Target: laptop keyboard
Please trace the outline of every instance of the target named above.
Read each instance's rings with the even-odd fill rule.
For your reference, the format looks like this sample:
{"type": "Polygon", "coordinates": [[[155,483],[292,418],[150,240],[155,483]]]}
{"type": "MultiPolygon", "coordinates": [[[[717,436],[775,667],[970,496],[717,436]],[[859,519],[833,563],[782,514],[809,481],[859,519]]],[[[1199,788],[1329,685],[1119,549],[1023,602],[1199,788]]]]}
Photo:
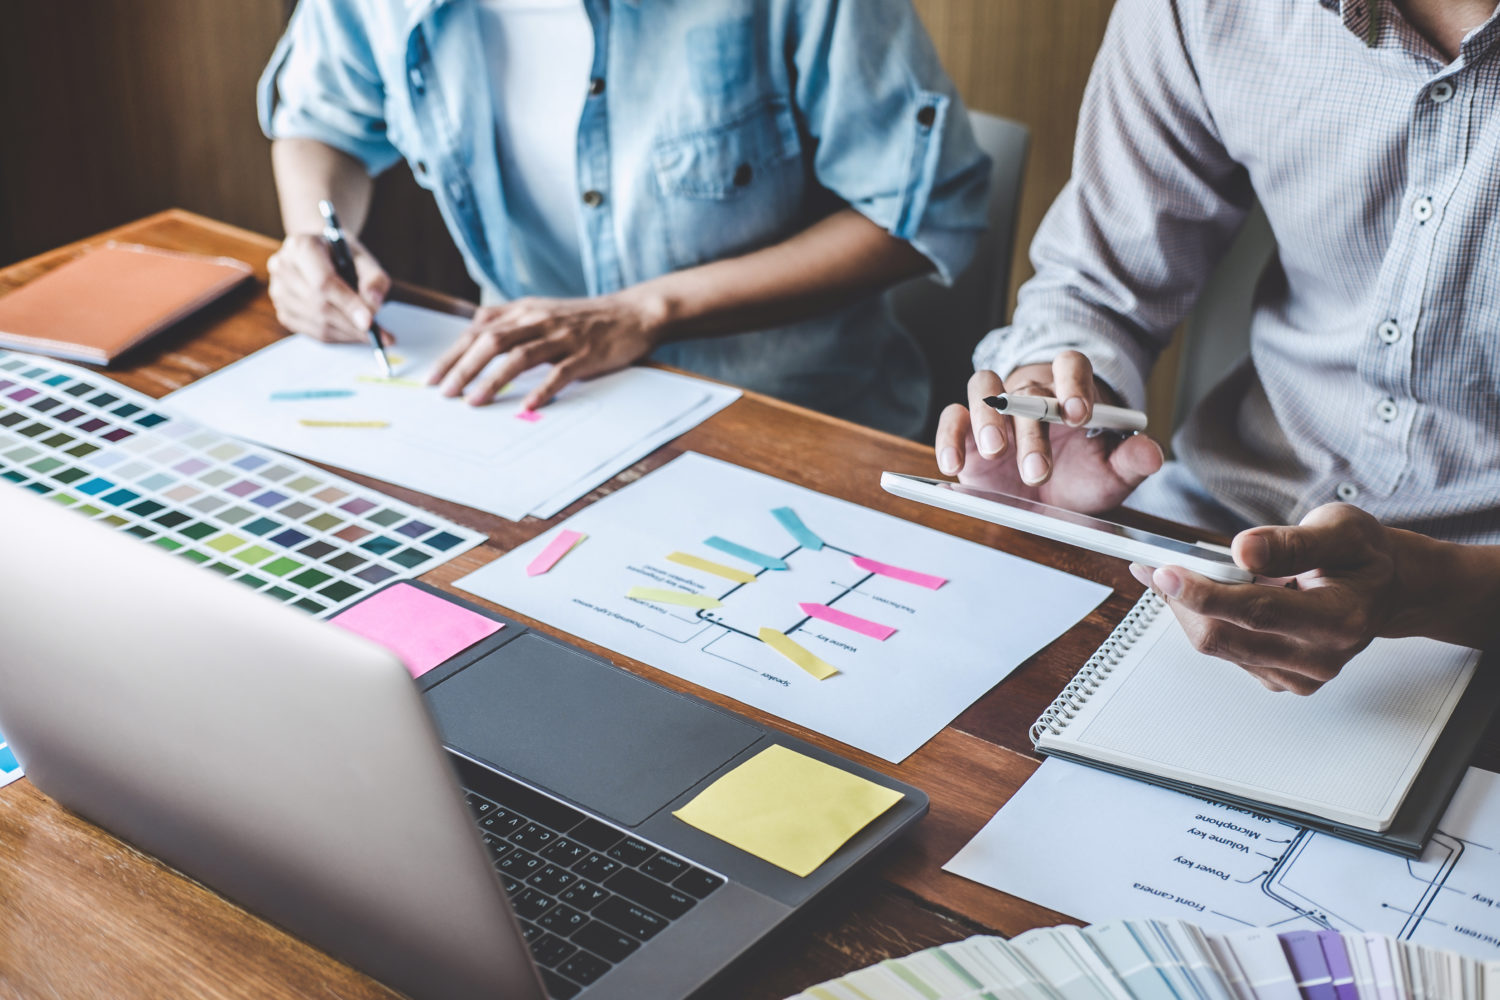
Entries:
{"type": "Polygon", "coordinates": [[[724,879],[519,783],[494,774],[495,783],[486,782],[486,795],[466,789],[465,797],[553,1000],[570,1000],[722,885],[724,879]]]}

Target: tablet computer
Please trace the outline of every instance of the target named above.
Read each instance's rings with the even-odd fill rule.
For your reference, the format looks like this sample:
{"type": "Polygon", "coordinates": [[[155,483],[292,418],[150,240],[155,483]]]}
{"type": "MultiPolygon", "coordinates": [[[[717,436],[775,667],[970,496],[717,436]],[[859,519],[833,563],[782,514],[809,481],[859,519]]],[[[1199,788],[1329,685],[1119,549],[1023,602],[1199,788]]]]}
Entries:
{"type": "Polygon", "coordinates": [[[1254,575],[1236,564],[1228,551],[1220,547],[1187,542],[1031,500],[970,487],[957,483],[884,471],[880,486],[894,495],[1152,567],[1175,565],[1225,583],[1252,583],[1254,575]]]}

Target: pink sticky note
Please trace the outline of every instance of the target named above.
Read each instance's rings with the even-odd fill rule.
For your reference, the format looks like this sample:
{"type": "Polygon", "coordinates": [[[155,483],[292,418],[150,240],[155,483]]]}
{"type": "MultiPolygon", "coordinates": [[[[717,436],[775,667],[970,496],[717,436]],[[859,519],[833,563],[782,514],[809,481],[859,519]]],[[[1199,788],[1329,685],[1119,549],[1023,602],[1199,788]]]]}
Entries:
{"type": "Polygon", "coordinates": [[[503,627],[503,623],[492,620],[409,584],[396,584],[329,619],[333,624],[374,641],[396,654],[415,678],[503,627]]]}
{"type": "Polygon", "coordinates": [[[527,576],[535,576],[545,574],[566,554],[585,537],[582,533],[570,530],[561,530],[543,550],[526,568],[527,576]]]}
{"type": "Polygon", "coordinates": [[[539,411],[533,410],[520,410],[515,414],[515,418],[533,423],[540,421],[543,415],[539,411]]]}
{"type": "Polygon", "coordinates": [[[855,565],[869,572],[934,590],[938,589],[948,582],[945,578],[883,563],[867,558],[855,556],[851,558],[855,565]]]}
{"type": "Polygon", "coordinates": [[[812,603],[802,603],[798,605],[804,613],[810,616],[867,636],[883,641],[895,633],[896,629],[822,604],[812,603]]]}

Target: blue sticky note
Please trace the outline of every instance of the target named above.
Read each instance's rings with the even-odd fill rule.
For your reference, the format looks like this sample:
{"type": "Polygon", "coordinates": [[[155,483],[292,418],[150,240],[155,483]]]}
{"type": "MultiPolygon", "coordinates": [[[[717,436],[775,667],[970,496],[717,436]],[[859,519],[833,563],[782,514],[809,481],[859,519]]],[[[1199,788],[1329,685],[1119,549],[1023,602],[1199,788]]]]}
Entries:
{"type": "Polygon", "coordinates": [[[13,772],[20,769],[20,765],[11,748],[7,745],[0,745],[0,772],[6,773],[13,772]]]}
{"type": "Polygon", "coordinates": [[[820,550],[824,544],[821,538],[807,528],[793,509],[789,507],[782,507],[772,510],[772,514],[788,532],[798,544],[810,550],[820,550]]]}
{"type": "Polygon", "coordinates": [[[769,570],[788,570],[788,564],[780,558],[765,554],[722,538],[717,535],[706,540],[704,544],[742,560],[769,570]]]}

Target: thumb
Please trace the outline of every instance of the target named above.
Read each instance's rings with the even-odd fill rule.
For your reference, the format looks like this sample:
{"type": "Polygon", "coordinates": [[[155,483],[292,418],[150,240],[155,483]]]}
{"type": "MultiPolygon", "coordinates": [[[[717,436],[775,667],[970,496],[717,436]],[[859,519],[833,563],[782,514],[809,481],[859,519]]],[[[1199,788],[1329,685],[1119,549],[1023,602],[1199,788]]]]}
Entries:
{"type": "Polygon", "coordinates": [[[1290,577],[1321,568],[1335,568],[1361,561],[1366,551],[1363,534],[1353,519],[1336,513],[1325,513],[1329,508],[1320,508],[1310,513],[1298,526],[1266,526],[1249,529],[1238,534],[1232,542],[1231,550],[1237,563],[1244,568],[1265,577],[1290,577]]]}
{"type": "Polygon", "coordinates": [[[356,271],[358,278],[360,296],[371,306],[372,310],[378,310],[390,290],[391,278],[375,258],[361,247],[355,256],[356,271]]]}

